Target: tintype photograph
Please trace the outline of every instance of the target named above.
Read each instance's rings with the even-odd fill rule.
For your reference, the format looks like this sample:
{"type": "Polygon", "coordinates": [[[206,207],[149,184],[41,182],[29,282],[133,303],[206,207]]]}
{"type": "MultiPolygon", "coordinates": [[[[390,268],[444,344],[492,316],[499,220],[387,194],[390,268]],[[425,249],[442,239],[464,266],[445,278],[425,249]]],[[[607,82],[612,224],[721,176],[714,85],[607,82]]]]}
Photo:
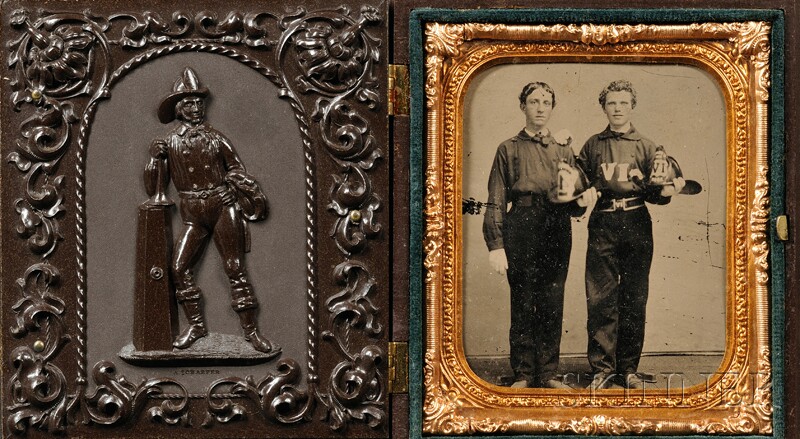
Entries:
{"type": "Polygon", "coordinates": [[[766,224],[768,216],[768,143],[770,24],[756,21],[673,26],[641,24],[573,24],[423,23],[426,132],[424,262],[426,329],[423,431],[431,433],[705,434],[772,432],[770,329],[766,224]]]}
{"type": "Polygon", "coordinates": [[[721,90],[709,74],[693,66],[663,65],[550,63],[494,66],[473,78],[464,104],[463,191],[467,211],[463,220],[464,352],[474,372],[497,384],[539,387],[583,388],[688,386],[702,382],[720,367],[725,346],[725,287],[726,113],[721,90]],[[500,96],[507,96],[507,106],[500,106],[500,96]],[[680,190],[672,181],[684,179],[680,190]]]}

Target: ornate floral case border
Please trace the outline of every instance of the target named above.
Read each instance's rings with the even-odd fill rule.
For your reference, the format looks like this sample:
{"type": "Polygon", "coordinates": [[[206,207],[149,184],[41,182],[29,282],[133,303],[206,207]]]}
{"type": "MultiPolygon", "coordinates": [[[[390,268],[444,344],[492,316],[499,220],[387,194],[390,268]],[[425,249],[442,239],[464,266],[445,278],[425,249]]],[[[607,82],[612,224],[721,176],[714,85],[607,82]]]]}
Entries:
{"type": "Polygon", "coordinates": [[[388,436],[386,355],[389,303],[388,240],[383,230],[387,221],[388,175],[385,123],[385,68],[386,6],[275,5],[237,7],[238,3],[171,6],[139,6],[133,1],[123,11],[119,2],[28,3],[28,9],[6,2],[2,17],[6,82],[3,86],[3,252],[2,435],[25,437],[78,436],[264,437],[339,436],[345,432],[372,437],[388,436]],[[236,376],[210,381],[202,394],[191,394],[179,379],[152,376],[140,381],[116,373],[113,357],[95,364],[86,364],[86,235],[85,188],[86,148],[98,103],[113,98],[115,84],[130,71],[153,59],[185,52],[210,53],[239,62],[261,74],[291,109],[303,143],[280,146],[302,149],[305,189],[305,215],[297,222],[306,233],[307,280],[297,291],[307,303],[305,359],[282,358],[274,372],[263,376],[236,376]]]}
{"type": "Polygon", "coordinates": [[[417,203],[425,218],[412,216],[412,273],[416,278],[411,310],[424,318],[425,327],[417,326],[411,350],[425,366],[411,375],[421,380],[420,393],[412,394],[412,430],[435,435],[452,435],[497,433],[693,435],[782,434],[782,326],[783,316],[781,278],[770,284],[770,195],[780,197],[784,188],[769,186],[782,173],[777,154],[782,123],[782,17],[773,11],[661,11],[661,19],[652,11],[464,11],[418,10],[411,14],[412,85],[418,90],[413,110],[412,207],[417,203]],[[632,396],[616,392],[597,394],[542,390],[522,391],[490,385],[471,372],[462,349],[460,208],[462,111],[468,81],[481,65],[508,58],[523,61],[544,57],[551,62],[587,60],[631,62],[633,56],[645,59],[667,58],[672,62],[697,66],[712,74],[724,91],[727,116],[728,221],[732,226],[727,234],[727,336],[723,378],[711,382],[708,391],[698,386],[687,390],[685,407],[675,408],[674,396],[656,389],[626,408],[619,406],[632,396]],[[746,379],[747,375],[759,377],[755,382],[746,379]]]}

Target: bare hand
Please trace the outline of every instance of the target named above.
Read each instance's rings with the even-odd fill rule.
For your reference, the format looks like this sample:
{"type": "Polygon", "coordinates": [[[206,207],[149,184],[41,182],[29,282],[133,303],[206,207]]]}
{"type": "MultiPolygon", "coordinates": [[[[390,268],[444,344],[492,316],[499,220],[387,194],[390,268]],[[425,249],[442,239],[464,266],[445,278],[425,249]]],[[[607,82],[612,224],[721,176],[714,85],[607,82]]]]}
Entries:
{"type": "Polygon", "coordinates": [[[602,194],[597,191],[595,187],[591,187],[583,192],[577,200],[578,206],[583,207],[588,207],[594,205],[602,194]]]}
{"type": "Polygon", "coordinates": [[[152,142],[149,151],[151,157],[158,159],[162,159],[167,157],[167,152],[168,150],[166,142],[162,140],[157,139],[152,142]]]}
{"type": "Polygon", "coordinates": [[[682,190],[685,185],[685,179],[681,177],[678,177],[673,180],[671,185],[665,185],[662,189],[660,195],[663,197],[671,197],[677,194],[682,190]]]}
{"type": "Polygon", "coordinates": [[[506,274],[508,268],[508,264],[506,254],[504,249],[500,248],[489,252],[489,261],[491,268],[499,274],[504,275],[506,274]]]}

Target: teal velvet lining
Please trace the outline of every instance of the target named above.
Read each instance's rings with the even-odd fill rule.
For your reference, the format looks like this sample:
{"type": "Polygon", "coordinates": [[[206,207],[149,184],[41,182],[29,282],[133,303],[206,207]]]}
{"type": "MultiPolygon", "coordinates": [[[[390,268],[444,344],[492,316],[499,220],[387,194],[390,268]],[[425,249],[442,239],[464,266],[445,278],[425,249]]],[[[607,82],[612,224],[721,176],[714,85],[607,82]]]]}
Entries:
{"type": "MultiPolygon", "coordinates": [[[[423,252],[422,243],[424,227],[424,166],[425,150],[423,26],[428,21],[451,22],[556,23],[610,23],[679,23],[713,21],[772,21],[771,101],[770,144],[771,161],[770,174],[770,224],[774,224],[776,218],[784,213],[785,206],[784,145],[783,139],[784,125],[783,96],[784,80],[784,16],[781,10],[699,9],[486,9],[479,10],[417,9],[411,12],[409,27],[409,46],[412,102],[411,119],[410,220],[411,224],[410,267],[410,398],[409,429],[411,438],[422,437],[424,328],[423,252]]],[[[784,311],[785,277],[783,244],[776,240],[774,233],[770,233],[771,246],[770,251],[772,308],[773,436],[711,436],[735,438],[783,438],[785,429],[784,384],[784,311]]],[[[513,438],[567,438],[586,437],[574,435],[542,436],[518,435],[513,438]]],[[[695,439],[700,436],[648,436],[646,437],[695,439]]]]}

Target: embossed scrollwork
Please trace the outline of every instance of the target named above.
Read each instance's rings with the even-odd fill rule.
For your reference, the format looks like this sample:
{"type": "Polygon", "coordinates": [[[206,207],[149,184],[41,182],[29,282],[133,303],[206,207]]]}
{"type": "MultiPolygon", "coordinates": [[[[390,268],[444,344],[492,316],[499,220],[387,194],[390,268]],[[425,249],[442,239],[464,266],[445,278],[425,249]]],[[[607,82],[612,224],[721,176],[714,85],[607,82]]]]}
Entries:
{"type": "Polygon", "coordinates": [[[99,32],[104,26],[89,22],[87,16],[75,14],[62,14],[39,20],[34,24],[24,9],[12,12],[10,24],[24,32],[9,44],[10,54],[8,64],[14,71],[10,84],[12,89],[11,100],[16,111],[21,111],[23,103],[33,104],[33,113],[20,124],[21,139],[16,142],[17,149],[6,157],[25,175],[26,190],[24,198],[16,199],[15,206],[21,222],[17,232],[28,241],[31,252],[47,257],[54,251],[60,238],[57,215],[64,209],[62,204],[64,183],[63,176],[54,175],[57,166],[71,140],[71,125],[77,120],[73,104],[66,99],[90,93],[92,89],[92,65],[99,32]]]}
{"type": "Polygon", "coordinates": [[[327,420],[332,429],[339,431],[344,430],[352,419],[364,421],[372,428],[376,428],[383,424],[386,414],[384,409],[385,389],[385,380],[378,368],[383,360],[383,352],[378,346],[368,345],[362,349],[359,354],[351,356],[349,360],[339,363],[333,370],[327,393],[319,395],[321,401],[327,408],[327,420]]]}
{"type": "Polygon", "coordinates": [[[323,106],[314,113],[313,117],[321,121],[322,126],[330,127],[337,141],[329,140],[328,133],[322,132],[331,154],[340,159],[344,175],[333,175],[334,182],[331,192],[331,202],[328,207],[339,215],[333,235],[339,248],[347,254],[358,251],[365,245],[366,239],[375,237],[381,230],[380,224],[375,223],[374,212],[381,207],[381,198],[373,192],[370,180],[365,171],[371,169],[381,156],[381,152],[375,145],[375,139],[369,132],[369,128],[365,120],[342,102],[332,104],[326,100],[320,100],[317,104],[323,106]]]}
{"type": "Polygon", "coordinates": [[[352,329],[361,329],[369,336],[378,336],[384,329],[376,320],[378,310],[373,304],[370,296],[375,294],[375,281],[368,273],[363,264],[348,261],[340,264],[333,270],[338,283],[345,285],[345,289],[330,297],[326,302],[331,318],[333,330],[324,332],[323,337],[334,341],[347,360],[338,364],[332,372],[327,394],[320,394],[321,401],[328,408],[328,422],[334,430],[342,430],[350,419],[364,420],[372,427],[380,426],[386,415],[383,405],[385,383],[379,369],[383,360],[383,352],[378,346],[368,345],[357,354],[350,354],[349,334],[352,329]]]}
{"type": "Polygon", "coordinates": [[[163,378],[157,379],[148,379],[137,385],[130,382],[123,376],[117,376],[115,365],[109,361],[100,361],[93,367],[92,376],[97,386],[93,393],[85,395],[83,409],[88,415],[88,420],[97,424],[110,425],[130,420],[142,410],[150,398],[163,395],[165,388],[176,390],[177,394],[148,409],[148,415],[152,421],[159,421],[171,425],[188,425],[188,392],[181,384],[173,380],[163,378]]]}
{"type": "MultiPolygon", "coordinates": [[[[334,175],[328,208],[338,216],[331,234],[341,252],[348,257],[365,249],[369,239],[377,237],[382,228],[374,213],[380,209],[382,200],[374,191],[369,173],[382,155],[363,110],[375,111],[379,108],[378,81],[374,71],[379,60],[380,41],[369,34],[364,28],[382,21],[376,8],[364,6],[357,18],[351,18],[348,9],[310,13],[300,9],[296,16],[282,22],[296,63],[302,73],[289,82],[302,94],[318,94],[312,118],[323,144],[340,169],[340,174],[334,175]]],[[[318,389],[317,397],[327,409],[329,426],[336,430],[344,430],[351,419],[362,420],[374,428],[382,425],[386,414],[384,409],[385,387],[384,379],[379,370],[384,352],[379,347],[369,344],[358,353],[351,353],[350,333],[357,329],[369,337],[379,337],[383,328],[374,321],[378,310],[370,299],[375,287],[375,281],[364,264],[347,260],[334,268],[334,279],[346,288],[325,301],[331,316],[331,329],[323,332],[323,338],[333,342],[345,357],[332,372],[328,385],[318,389]]],[[[286,53],[281,45],[278,55],[286,53]]]]}
{"type": "Polygon", "coordinates": [[[378,308],[374,306],[371,298],[377,294],[375,279],[370,275],[362,263],[347,261],[338,265],[334,270],[334,279],[346,288],[327,299],[326,305],[330,313],[333,330],[324,332],[323,337],[335,340],[342,352],[349,356],[349,330],[353,328],[362,329],[367,335],[378,336],[384,328],[377,320],[378,308]]]}
{"type": "Polygon", "coordinates": [[[243,404],[233,401],[229,395],[241,397],[257,404],[263,417],[272,421],[287,424],[295,423],[307,419],[313,409],[315,401],[308,390],[303,390],[298,387],[302,378],[300,367],[296,361],[289,359],[279,361],[277,374],[267,376],[257,383],[252,376],[241,379],[224,378],[216,381],[209,386],[206,396],[207,412],[203,426],[210,427],[216,422],[221,423],[227,423],[244,419],[247,411],[243,404]],[[220,396],[224,390],[226,396],[220,396]]]}
{"type": "MultiPolygon", "coordinates": [[[[13,309],[17,318],[13,334],[21,339],[37,332],[45,334],[44,351],[21,347],[13,353],[16,373],[11,380],[15,403],[6,420],[11,430],[23,434],[29,427],[56,432],[78,422],[112,425],[127,422],[146,410],[150,420],[188,426],[191,401],[184,386],[170,379],[155,379],[134,383],[117,374],[114,363],[102,360],[90,371],[94,386],[87,388],[85,354],[85,257],[85,221],[82,202],[84,151],[98,102],[110,96],[110,88],[126,72],[157,56],[190,50],[218,53],[237,52],[237,46],[273,56],[273,66],[243,52],[228,55],[258,70],[279,87],[281,96],[289,101],[299,123],[307,160],[313,160],[317,141],[336,163],[328,206],[336,217],[332,236],[345,259],[360,252],[383,229],[376,217],[383,201],[375,191],[370,173],[383,155],[365,113],[381,108],[380,83],[376,74],[380,56],[380,40],[372,36],[368,28],[382,21],[381,12],[368,5],[353,13],[345,7],[311,12],[303,8],[281,15],[260,11],[196,12],[176,11],[165,17],[150,11],[96,16],[84,13],[13,12],[8,23],[20,33],[9,43],[10,101],[23,115],[15,150],[5,157],[24,177],[23,195],[13,203],[20,221],[16,229],[36,261],[18,282],[23,294],[13,309]],[[48,261],[64,240],[59,223],[66,210],[63,190],[77,191],[78,262],[79,268],[78,338],[79,372],[77,389],[69,390],[63,372],[52,362],[70,339],[64,326],[65,302],[58,297],[59,271],[48,261]],[[78,178],[72,181],[59,170],[61,160],[78,140],[78,178]],[[111,59],[121,48],[129,59],[111,59]]],[[[358,332],[370,339],[383,335],[377,308],[372,302],[377,286],[366,265],[347,260],[333,271],[337,283],[345,286],[340,293],[326,299],[331,327],[327,337],[343,354],[330,373],[330,382],[320,386],[316,372],[314,342],[309,342],[309,370],[307,378],[295,361],[286,358],[278,366],[278,372],[257,382],[253,377],[220,380],[207,388],[206,426],[234,421],[245,414],[243,404],[228,396],[243,397],[258,405],[264,418],[281,424],[309,421],[321,401],[327,408],[329,426],[341,430],[352,420],[363,420],[372,427],[383,425],[386,383],[380,369],[384,351],[373,343],[354,347],[350,338],[358,332]],[[307,389],[300,387],[305,377],[307,389]]],[[[310,317],[310,341],[315,335],[316,317],[310,317]]],[[[307,166],[307,182],[314,182],[313,166],[307,166]]],[[[317,299],[314,292],[309,292],[309,304],[317,299]]],[[[317,277],[311,267],[309,279],[317,277]]]]}
{"type": "Polygon", "coordinates": [[[648,434],[652,435],[661,431],[660,425],[658,423],[646,421],[642,422],[632,422],[623,418],[600,415],[590,417],[586,417],[568,422],[548,422],[546,428],[547,432],[571,433],[583,435],[593,435],[598,434],[621,435],[630,434],[643,435],[648,434]]]}
{"type": "MultiPolygon", "coordinates": [[[[313,14],[305,18],[301,29],[294,38],[293,42],[297,55],[297,61],[303,75],[295,79],[302,90],[329,93],[334,95],[349,91],[359,86],[374,87],[376,81],[371,66],[378,61],[380,41],[363,30],[365,26],[382,21],[380,15],[374,7],[365,6],[356,20],[349,19],[346,9],[340,9],[341,15],[333,17],[322,14],[313,14]]],[[[377,94],[367,97],[364,101],[377,101],[377,94]]],[[[366,88],[360,92],[368,94],[375,92],[366,88]]]]}
{"type": "Polygon", "coordinates": [[[276,22],[277,16],[267,13],[244,13],[237,11],[232,11],[221,22],[214,13],[206,12],[201,12],[195,18],[198,30],[202,35],[212,38],[220,39],[225,43],[241,43],[251,47],[268,48],[275,46],[278,40],[270,39],[267,27],[261,22],[268,18],[276,22]]]}
{"type": "Polygon", "coordinates": [[[350,18],[346,9],[341,8],[335,13],[300,13],[295,21],[286,23],[286,33],[293,35],[290,41],[302,74],[292,81],[301,93],[315,93],[324,96],[317,99],[312,118],[316,122],[324,145],[342,169],[342,175],[335,175],[329,207],[339,216],[332,235],[341,251],[347,255],[361,250],[369,238],[376,237],[382,226],[374,221],[374,212],[380,208],[381,200],[373,191],[367,171],[371,170],[382,155],[367,120],[353,104],[353,98],[370,110],[376,110],[379,104],[378,83],[374,70],[379,58],[380,41],[370,35],[364,27],[381,21],[380,15],[374,7],[364,6],[356,19],[350,18]]]}
{"type": "Polygon", "coordinates": [[[44,347],[40,356],[42,360],[46,361],[52,358],[70,338],[66,333],[66,329],[63,319],[65,308],[64,301],[51,293],[51,288],[57,287],[60,282],[60,274],[56,268],[48,263],[38,263],[27,269],[23,277],[17,280],[17,285],[21,289],[23,297],[11,308],[16,314],[16,325],[11,327],[11,333],[16,337],[21,338],[32,332],[44,333],[44,347]]]}
{"type": "Polygon", "coordinates": [[[347,254],[361,250],[366,243],[366,239],[375,237],[381,230],[380,224],[376,223],[374,213],[381,207],[381,198],[373,192],[371,183],[366,171],[372,168],[381,155],[381,151],[375,145],[375,141],[364,118],[353,111],[343,102],[331,103],[324,99],[317,102],[318,108],[312,117],[321,122],[321,126],[330,128],[336,140],[332,140],[326,130],[322,133],[329,150],[339,161],[343,170],[343,175],[334,175],[334,183],[331,190],[331,202],[328,207],[339,215],[333,235],[340,250],[347,254]]]}
{"type": "Polygon", "coordinates": [[[33,253],[47,257],[55,249],[57,242],[64,238],[60,232],[57,219],[64,210],[62,203],[63,176],[59,176],[53,179],[49,178],[46,173],[48,167],[53,166],[52,162],[40,162],[32,165],[28,162],[17,158],[17,165],[30,170],[26,177],[26,188],[25,197],[15,201],[15,209],[19,216],[20,222],[17,228],[17,232],[22,239],[27,239],[28,247],[33,253]],[[35,183],[39,175],[44,175],[42,184],[37,188],[35,183]]]}
{"type": "Polygon", "coordinates": [[[741,24],[739,40],[740,44],[737,48],[744,58],[741,62],[746,65],[748,62],[752,63],[755,79],[755,92],[761,102],[767,102],[769,98],[770,78],[769,64],[770,62],[770,50],[771,46],[769,37],[770,27],[767,23],[761,22],[749,22],[741,24]]]}
{"type": "Polygon", "coordinates": [[[77,119],[74,98],[101,93],[107,76],[97,76],[94,67],[98,56],[107,58],[108,54],[102,35],[106,25],[102,20],[96,21],[87,14],[51,14],[33,21],[26,10],[16,10],[10,15],[9,24],[21,33],[9,43],[8,65],[12,72],[9,84],[11,88],[10,100],[15,112],[30,112],[20,125],[16,149],[5,158],[24,174],[23,196],[14,201],[14,207],[19,217],[17,232],[33,255],[45,261],[32,264],[17,282],[23,296],[12,307],[17,319],[11,334],[21,339],[35,333],[39,338],[33,344],[34,350],[24,345],[14,350],[12,361],[17,372],[11,380],[15,400],[7,420],[10,430],[23,434],[30,426],[57,433],[68,425],[68,407],[75,407],[76,394],[69,395],[63,373],[52,361],[70,339],[64,321],[65,303],[57,294],[61,276],[57,268],[47,261],[62,239],[59,221],[65,209],[63,204],[64,176],[58,175],[58,166],[72,140],[71,130],[77,119]]]}
{"type": "Polygon", "coordinates": [[[6,157],[25,175],[26,189],[24,198],[16,199],[15,206],[20,218],[19,235],[27,239],[31,252],[47,257],[54,251],[60,238],[58,214],[63,210],[64,177],[55,175],[59,162],[71,140],[72,125],[78,120],[74,104],[70,99],[93,93],[102,94],[107,75],[96,77],[93,66],[98,56],[108,57],[108,52],[103,33],[107,28],[106,21],[84,14],[53,14],[32,22],[26,10],[16,10],[10,15],[10,25],[22,31],[21,35],[9,43],[8,66],[14,71],[10,83],[12,92],[10,97],[16,111],[21,111],[25,103],[34,112],[20,124],[21,139],[16,142],[17,149],[6,157]]]}
{"type": "Polygon", "coordinates": [[[348,165],[343,176],[334,175],[334,182],[331,192],[331,202],[328,207],[339,216],[332,232],[338,247],[344,252],[348,254],[360,251],[366,243],[366,239],[375,237],[381,231],[381,225],[375,222],[375,213],[381,206],[380,197],[372,191],[370,179],[361,167],[348,165]]]}
{"type": "Polygon", "coordinates": [[[454,57],[460,55],[462,45],[465,39],[465,24],[452,24],[430,23],[426,25],[426,34],[425,51],[430,55],[439,57],[446,56],[454,57]]]}
{"type": "Polygon", "coordinates": [[[768,246],[769,216],[769,187],[767,176],[767,167],[762,167],[758,169],[758,177],[754,194],[753,209],[751,213],[751,218],[752,230],[751,234],[752,246],[752,251],[755,257],[755,264],[762,270],[756,271],[757,279],[760,285],[767,285],[769,279],[768,272],[768,259],[769,255],[768,246]]]}
{"type": "Polygon", "coordinates": [[[34,253],[48,256],[55,248],[57,243],[61,238],[58,228],[58,216],[64,209],[62,204],[64,184],[63,176],[51,176],[69,140],[69,125],[76,120],[71,105],[48,100],[48,104],[37,108],[36,113],[21,124],[21,133],[25,141],[17,141],[17,151],[9,154],[6,160],[16,165],[17,169],[25,173],[25,197],[16,200],[15,205],[21,223],[17,230],[21,237],[28,239],[29,248],[34,253]]]}
{"type": "Polygon", "coordinates": [[[140,14],[115,14],[108,18],[114,29],[109,32],[118,36],[108,38],[110,43],[130,48],[141,48],[151,44],[162,44],[174,42],[189,36],[196,31],[200,38],[225,44],[243,44],[252,48],[269,49],[277,44],[277,38],[270,38],[270,25],[275,28],[279,19],[276,15],[264,12],[251,12],[231,11],[221,19],[212,11],[201,11],[193,16],[185,11],[177,11],[173,13],[170,20],[166,20],[157,13],[148,11],[140,14]],[[118,23],[124,25],[117,31],[118,23]]]}
{"type": "Polygon", "coordinates": [[[30,425],[53,432],[61,431],[65,425],[65,416],[72,399],[66,395],[66,380],[60,369],[49,362],[60,350],[69,339],[63,320],[65,308],[63,301],[51,293],[51,287],[56,287],[60,282],[60,275],[57,269],[48,263],[40,263],[30,267],[22,278],[16,281],[24,296],[11,308],[16,314],[16,325],[11,327],[11,333],[20,339],[30,333],[42,334],[44,340],[39,340],[40,346],[33,349],[27,346],[17,347],[11,354],[12,367],[16,370],[10,381],[10,387],[13,403],[8,409],[10,414],[7,420],[9,429],[19,434],[24,433],[30,425]]]}
{"type": "Polygon", "coordinates": [[[24,296],[11,308],[16,314],[16,325],[12,326],[11,331],[14,336],[20,338],[32,332],[43,334],[44,339],[37,342],[42,344],[37,350],[26,346],[17,347],[11,354],[12,367],[16,370],[10,381],[10,387],[13,403],[8,409],[10,414],[7,420],[8,428],[18,434],[24,433],[30,425],[53,432],[62,431],[65,425],[65,416],[72,399],[66,395],[66,380],[60,369],[49,362],[60,350],[69,339],[63,320],[64,302],[59,298],[51,294],[50,288],[59,285],[60,275],[56,268],[46,263],[40,263],[30,267],[22,278],[18,279],[17,283],[24,296]]]}
{"type": "Polygon", "coordinates": [[[181,11],[177,11],[172,14],[171,21],[164,20],[159,14],[147,11],[141,14],[114,14],[109,17],[109,21],[112,25],[118,22],[128,23],[122,29],[118,37],[109,37],[109,43],[131,48],[141,48],[151,43],[166,43],[180,38],[189,34],[193,28],[194,22],[188,13],[181,11]]]}
{"type": "Polygon", "coordinates": [[[357,163],[363,170],[371,169],[381,156],[381,151],[377,147],[375,139],[370,132],[370,128],[365,118],[352,109],[350,105],[340,99],[335,100],[319,99],[316,110],[312,115],[312,119],[319,122],[326,130],[321,133],[330,153],[337,159],[357,163]]]}
{"type": "MultiPolygon", "coordinates": [[[[61,103],[51,99],[42,98],[43,102],[39,103],[34,114],[24,121],[19,128],[24,141],[17,141],[17,148],[24,157],[33,160],[46,161],[55,159],[59,157],[70,140],[70,125],[77,120],[72,105],[68,102],[61,103]]],[[[17,161],[17,153],[12,153],[9,159],[17,161]]]]}
{"type": "Polygon", "coordinates": [[[55,433],[63,431],[66,424],[66,415],[73,399],[66,394],[66,378],[59,368],[49,363],[42,357],[26,346],[22,346],[15,349],[11,355],[12,366],[17,371],[10,379],[10,389],[12,403],[8,408],[9,415],[6,422],[9,430],[17,434],[24,434],[30,426],[55,433]]]}
{"type": "Polygon", "coordinates": [[[38,26],[32,24],[25,10],[13,11],[10,21],[11,25],[24,30],[25,34],[10,44],[12,51],[8,64],[15,68],[17,74],[12,83],[15,92],[12,98],[17,106],[22,100],[35,101],[40,98],[35,97],[23,97],[25,88],[38,92],[38,96],[45,95],[55,98],[66,98],[89,92],[91,86],[92,50],[97,37],[83,26],[82,20],[68,20],[54,19],[41,21],[38,26]]]}

